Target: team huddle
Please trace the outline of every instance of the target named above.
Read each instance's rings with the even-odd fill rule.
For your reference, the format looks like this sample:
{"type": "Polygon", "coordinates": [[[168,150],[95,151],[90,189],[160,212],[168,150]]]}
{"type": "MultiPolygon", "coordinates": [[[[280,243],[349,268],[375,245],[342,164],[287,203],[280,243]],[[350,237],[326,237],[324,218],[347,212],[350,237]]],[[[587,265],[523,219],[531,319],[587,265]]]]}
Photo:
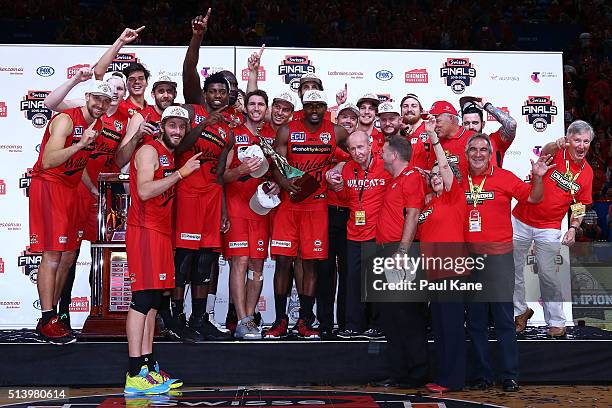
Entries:
{"type": "MultiPolygon", "coordinates": [[[[183,104],[176,103],[177,83],[166,75],[152,80],[146,66],[134,62],[120,73],[106,70],[123,45],[133,42],[144,28],[126,29],[92,68],[84,68],[44,99],[47,106],[57,112],[47,126],[30,185],[30,250],[44,253],[37,278],[42,314],[36,329],[41,338],[58,345],[74,342],[67,309],[81,240],[97,241],[98,175],[128,171],[130,200],[125,243],[133,295],[126,323],[129,359],[125,393],[164,393],[183,384],[162,370],[153,353],[153,339],[158,311],[168,335],[184,342],[235,339],[280,339],[293,333],[302,338],[388,338],[391,376],[378,385],[426,386],[434,391],[489,388],[494,380],[488,354],[487,327],[490,307],[501,351],[499,380],[506,391],[518,391],[518,353],[515,333],[523,330],[533,311],[527,307],[522,269],[529,249],[534,242],[549,336],[565,335],[565,319],[554,259],[562,243],[572,245],[591,197],[592,171],[585,159],[594,131],[585,121],[571,123],[565,136],[545,146],[537,162],[532,160],[529,183],[503,168],[504,155],[516,136],[516,120],[482,97],[462,97],[459,112],[449,101],[436,100],[427,112],[416,94],[381,103],[375,94],[365,94],[353,104],[347,101],[347,87],[336,93],[333,107],[318,76],[303,74],[296,95],[290,89],[271,98],[256,83],[263,47],[248,59],[249,81],[244,93],[230,70],[209,74],[201,85],[197,67],[200,47],[211,11],[192,20],[192,38],[183,61],[183,104]],[[362,303],[362,270],[368,267],[370,244],[373,256],[415,255],[417,241],[424,255],[487,256],[482,269],[458,276],[461,280],[502,281],[502,297],[471,303],[467,297],[429,299],[437,358],[435,382],[428,382],[426,302],[362,303]],[[264,260],[270,256],[275,259],[274,288],[275,321],[266,329],[257,308],[263,285],[264,260]],[[214,308],[220,254],[230,262],[229,284],[230,305],[224,328],[215,321],[214,308]],[[294,281],[299,295],[299,314],[295,328],[290,328],[286,302],[294,281]],[[473,344],[475,374],[466,379],[465,327],[473,344]],[[68,93],[82,81],[90,85],[83,100],[66,100],[68,93]],[[485,113],[494,116],[501,126],[495,133],[483,134],[485,113]],[[185,285],[191,285],[191,316],[187,319],[184,309],[185,285]],[[571,205],[570,229],[561,238],[561,224],[571,205]],[[151,104],[144,98],[150,83],[151,104]]],[[[431,282],[458,278],[456,272],[432,268],[421,271],[431,282]]]]}

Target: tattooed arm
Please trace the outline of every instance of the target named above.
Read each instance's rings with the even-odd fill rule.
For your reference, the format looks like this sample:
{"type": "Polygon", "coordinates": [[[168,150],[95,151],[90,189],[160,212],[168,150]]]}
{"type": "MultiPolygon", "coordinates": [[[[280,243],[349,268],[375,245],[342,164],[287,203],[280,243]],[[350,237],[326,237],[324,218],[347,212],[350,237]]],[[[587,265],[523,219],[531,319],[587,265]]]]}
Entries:
{"type": "Polygon", "coordinates": [[[512,118],[509,114],[494,106],[494,105],[482,98],[480,103],[482,108],[489,113],[495,117],[497,121],[501,124],[500,134],[502,138],[505,142],[511,143],[516,135],[517,124],[516,120],[512,118]]]}

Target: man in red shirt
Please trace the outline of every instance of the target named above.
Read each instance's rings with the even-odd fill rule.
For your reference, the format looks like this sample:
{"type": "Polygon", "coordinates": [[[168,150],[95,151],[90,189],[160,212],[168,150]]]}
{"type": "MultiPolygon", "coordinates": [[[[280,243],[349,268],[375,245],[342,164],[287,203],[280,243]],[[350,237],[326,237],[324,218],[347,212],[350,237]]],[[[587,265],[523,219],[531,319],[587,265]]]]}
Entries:
{"type": "Polygon", "coordinates": [[[585,206],[592,205],[592,186],[593,172],[585,157],[588,151],[594,134],[591,125],[579,119],[568,126],[565,145],[562,149],[554,142],[549,143],[541,150],[541,155],[551,155],[556,166],[544,178],[544,199],[537,204],[518,203],[512,213],[515,273],[514,308],[516,332],[523,331],[533,312],[527,305],[525,297],[524,268],[526,256],[533,242],[536,259],[545,319],[548,326],[548,335],[555,337],[565,336],[565,318],[563,310],[563,300],[562,285],[558,277],[558,267],[555,262],[555,257],[559,254],[561,243],[570,246],[575,242],[576,231],[580,226],[585,206]],[[572,210],[569,229],[561,240],[561,224],[568,211],[568,205],[572,210]]]}
{"type": "Polygon", "coordinates": [[[356,104],[359,110],[359,120],[357,129],[366,132],[372,140],[373,145],[376,150],[380,150],[380,149],[384,143],[384,136],[379,130],[375,128],[375,121],[380,103],[380,101],[376,95],[371,93],[368,93],[359,98],[356,104]]]}
{"type": "Polygon", "coordinates": [[[468,138],[476,132],[468,130],[459,125],[458,116],[457,112],[453,105],[446,101],[435,101],[428,113],[436,118],[436,124],[435,131],[445,152],[448,162],[456,165],[463,173],[467,168],[467,162],[465,156],[465,147],[468,138]]]}
{"type": "Polygon", "coordinates": [[[483,110],[494,116],[501,126],[496,132],[488,134],[493,148],[495,165],[502,167],[504,157],[505,153],[512,143],[516,135],[517,122],[509,114],[494,106],[484,98],[474,98],[474,100],[466,102],[462,105],[461,109],[463,126],[467,129],[479,133],[483,132],[485,124],[483,110]]]}
{"type": "Polygon", "coordinates": [[[300,317],[298,321],[298,331],[300,336],[307,338],[318,338],[319,332],[311,327],[314,322],[313,306],[316,287],[316,260],[327,258],[327,235],[328,225],[325,174],[330,167],[336,146],[343,144],[347,136],[345,129],[324,119],[327,104],[324,92],[314,90],[304,93],[303,102],[305,108],[304,119],[291,121],[288,125],[281,127],[277,133],[275,148],[278,154],[287,158],[290,165],[310,174],[318,181],[319,187],[312,195],[298,203],[291,202],[290,195],[300,191],[293,179],[286,179],[276,167],[273,172],[275,178],[282,188],[281,203],[276,212],[272,225],[271,252],[276,258],[276,266],[274,282],[276,321],[265,336],[271,338],[277,338],[285,336],[287,332],[288,318],[286,314],[287,291],[289,280],[289,271],[292,261],[299,254],[303,261],[303,283],[300,295],[300,317]]]}
{"type": "Polygon", "coordinates": [[[384,195],[391,176],[384,168],[384,163],[380,155],[372,153],[372,144],[369,140],[369,136],[364,131],[356,131],[349,135],[347,145],[351,158],[341,170],[341,177],[337,182],[339,190],[338,197],[348,204],[350,212],[346,229],[347,247],[346,305],[346,320],[345,329],[339,332],[338,336],[342,338],[363,337],[369,338],[380,337],[375,328],[371,326],[366,330],[368,324],[366,311],[367,305],[361,302],[362,258],[368,242],[373,243],[375,239],[378,214],[383,202],[384,195]]]}
{"type": "Polygon", "coordinates": [[[159,310],[163,291],[174,287],[174,268],[172,252],[172,221],[175,184],[199,169],[200,165],[197,155],[192,157],[180,169],[176,170],[174,159],[174,149],[178,147],[189,126],[189,116],[187,110],[177,105],[164,110],[160,126],[160,138],[147,141],[135,153],[130,165],[130,185],[131,201],[127,219],[126,242],[126,249],[131,282],[132,296],[126,322],[126,329],[128,340],[129,367],[126,377],[124,394],[155,394],[167,392],[171,388],[176,388],[182,386],[182,381],[171,378],[160,369],[153,354],[153,339],[157,311],[159,310]]]}
{"type": "MultiPolygon", "coordinates": [[[[384,144],[382,155],[385,169],[392,177],[383,197],[376,226],[376,257],[387,258],[397,255],[417,255],[413,243],[420,211],[424,204],[425,192],[421,174],[409,165],[412,149],[410,143],[402,136],[396,135],[390,137],[384,144]]],[[[388,342],[388,353],[391,377],[377,382],[373,386],[386,386],[419,387],[425,384],[428,374],[426,319],[425,302],[409,302],[377,303],[383,332],[388,342]]]]}
{"type": "Polygon", "coordinates": [[[51,119],[45,132],[41,146],[39,157],[33,168],[30,190],[30,247],[33,252],[42,252],[42,258],[39,270],[37,283],[42,313],[42,317],[38,322],[36,331],[44,340],[57,344],[71,343],[76,340],[58,319],[56,308],[69,269],[75,259],[82,235],[74,218],[77,211],[77,189],[91,152],[95,149],[95,142],[103,126],[101,118],[106,112],[112,100],[112,88],[108,83],[100,81],[92,81],[92,86],[85,96],[86,106],[66,110],[51,119]]]}
{"type": "Polygon", "coordinates": [[[522,181],[509,171],[495,166],[491,160],[493,150],[487,135],[475,134],[469,137],[466,146],[467,169],[463,176],[462,184],[468,207],[466,229],[466,241],[472,257],[480,260],[479,267],[472,268],[471,279],[475,282],[482,284],[482,291],[475,290],[469,294],[470,301],[467,305],[467,331],[472,341],[474,352],[473,376],[471,387],[475,389],[488,389],[493,383],[493,373],[489,362],[487,326],[490,306],[493,317],[497,339],[501,352],[500,360],[501,364],[500,378],[504,391],[518,391],[518,352],[513,317],[512,296],[514,285],[512,250],[512,227],[510,213],[512,197],[521,202],[537,203],[542,199],[543,193],[542,177],[549,168],[545,162],[548,157],[543,155],[535,164],[532,160],[532,179],[530,184],[522,181]]]}
{"type": "Polygon", "coordinates": [[[425,129],[425,123],[422,117],[424,111],[420,101],[416,94],[408,94],[401,100],[402,122],[407,126],[399,132],[408,138],[411,143],[413,148],[413,152],[411,160],[411,164],[422,169],[431,169],[435,161],[435,155],[433,151],[429,137],[425,129]]]}

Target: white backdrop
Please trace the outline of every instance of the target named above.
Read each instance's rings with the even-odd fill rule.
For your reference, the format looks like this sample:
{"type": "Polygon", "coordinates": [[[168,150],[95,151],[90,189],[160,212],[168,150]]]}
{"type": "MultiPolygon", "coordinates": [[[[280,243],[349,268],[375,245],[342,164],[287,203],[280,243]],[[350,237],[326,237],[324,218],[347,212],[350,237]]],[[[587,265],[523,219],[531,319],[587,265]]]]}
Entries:
{"type": "MultiPolygon", "coordinates": [[[[384,98],[399,100],[408,92],[416,93],[427,110],[435,100],[446,99],[458,107],[459,98],[466,95],[483,96],[496,106],[507,109],[518,122],[517,138],[507,153],[503,166],[523,178],[529,173],[529,158],[535,158],[543,144],[563,135],[562,57],[559,53],[482,52],[452,51],[370,50],[269,48],[264,51],[259,76],[259,86],[271,96],[296,86],[295,81],[306,72],[313,72],[322,79],[331,106],[335,106],[335,92],[348,84],[348,100],[354,103],[364,93],[373,92],[384,98]]],[[[26,254],[28,242],[28,202],[25,189],[29,183],[27,172],[35,163],[49,113],[41,106],[45,91],[50,91],[61,84],[82,64],[93,64],[107,48],[102,46],[40,46],[9,45],[0,47],[0,84],[3,90],[0,105],[0,328],[34,327],[40,312],[35,282],[39,256],[26,254]]],[[[116,68],[135,58],[144,63],[155,77],[164,74],[175,78],[179,86],[177,102],[182,102],[181,71],[186,47],[127,47],[114,64],[116,68]]],[[[198,67],[201,78],[223,69],[234,70],[242,89],[246,88],[248,56],[259,48],[237,47],[202,47],[198,67]]],[[[89,288],[87,279],[90,263],[89,246],[83,245],[77,271],[77,281],[73,290],[72,319],[74,327],[80,327],[86,317],[89,306],[89,288]]],[[[265,270],[264,289],[260,303],[265,322],[272,322],[274,317],[272,285],[273,263],[267,263],[265,270]]],[[[227,307],[227,266],[222,264],[216,310],[219,320],[223,320],[227,307]]],[[[525,268],[529,297],[535,299],[539,293],[536,276],[529,265],[525,268]]],[[[569,268],[567,250],[560,268],[569,291],[569,268]]],[[[542,310],[537,303],[532,303],[536,314],[531,322],[543,322],[542,310]]],[[[499,125],[490,117],[484,131],[490,133],[498,129],[499,125]]],[[[68,97],[81,97],[82,88],[73,91],[68,97]]],[[[567,316],[571,321],[571,303],[565,305],[567,316]]]]}

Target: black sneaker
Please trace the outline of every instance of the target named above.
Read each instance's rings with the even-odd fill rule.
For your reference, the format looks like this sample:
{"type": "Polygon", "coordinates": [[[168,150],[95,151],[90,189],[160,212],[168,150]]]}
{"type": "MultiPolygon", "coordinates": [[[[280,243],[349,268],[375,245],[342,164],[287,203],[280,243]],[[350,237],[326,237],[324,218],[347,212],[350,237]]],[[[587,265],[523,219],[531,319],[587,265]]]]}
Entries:
{"type": "Polygon", "coordinates": [[[355,339],[363,335],[363,333],[353,330],[349,329],[345,329],[345,330],[338,331],[337,336],[338,337],[342,339],[355,339]]]}
{"type": "Polygon", "coordinates": [[[356,337],[359,337],[364,338],[370,340],[380,340],[385,338],[384,334],[379,330],[374,328],[370,328],[361,334],[356,337]]]}
{"type": "Polygon", "coordinates": [[[206,341],[230,340],[233,336],[229,333],[225,333],[216,328],[207,318],[207,314],[200,316],[195,316],[192,314],[189,320],[189,327],[193,330],[197,332],[206,341]]]}
{"type": "Polygon", "coordinates": [[[194,343],[199,341],[203,341],[203,337],[193,330],[187,326],[185,313],[182,313],[177,316],[173,317],[166,322],[165,332],[167,336],[173,339],[181,341],[188,343],[194,343]]]}

